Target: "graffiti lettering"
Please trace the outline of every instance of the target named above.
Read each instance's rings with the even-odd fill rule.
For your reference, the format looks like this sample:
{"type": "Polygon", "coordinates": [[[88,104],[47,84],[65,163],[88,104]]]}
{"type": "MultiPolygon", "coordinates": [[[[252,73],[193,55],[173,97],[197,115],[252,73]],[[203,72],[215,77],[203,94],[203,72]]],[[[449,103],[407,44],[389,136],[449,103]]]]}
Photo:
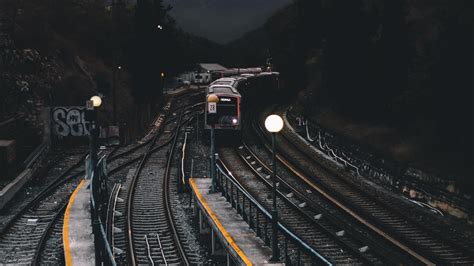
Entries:
{"type": "Polygon", "coordinates": [[[56,107],[53,111],[54,132],[56,136],[62,137],[75,136],[85,136],[89,135],[89,122],[85,121],[85,107],[56,107]]]}

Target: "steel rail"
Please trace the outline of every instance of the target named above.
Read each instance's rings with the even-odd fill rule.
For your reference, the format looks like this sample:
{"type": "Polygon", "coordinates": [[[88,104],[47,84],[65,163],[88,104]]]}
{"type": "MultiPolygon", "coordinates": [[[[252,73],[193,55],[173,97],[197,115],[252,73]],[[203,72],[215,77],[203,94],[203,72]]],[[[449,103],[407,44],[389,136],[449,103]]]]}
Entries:
{"type": "MultiPolygon", "coordinates": [[[[194,108],[200,104],[189,107],[183,108],[179,118],[177,129],[174,131],[171,139],[165,141],[164,143],[157,147],[153,147],[158,139],[164,131],[164,126],[160,126],[152,139],[152,142],[145,153],[139,156],[136,160],[141,159],[139,165],[132,178],[132,181],[127,192],[126,216],[127,246],[127,250],[130,264],[136,265],[136,259],[133,244],[133,237],[131,223],[131,218],[133,197],[136,184],[142,169],[144,167],[150,155],[158,150],[172,143],[171,147],[168,151],[168,157],[167,164],[172,163],[172,157],[179,133],[179,129],[183,124],[187,123],[194,118],[194,113],[191,113],[191,116],[182,123],[182,118],[187,110],[194,108]]],[[[175,227],[170,208],[167,208],[167,212],[168,222],[174,233],[175,245],[176,243],[181,258],[188,266],[189,264],[188,259],[179,240],[179,236],[175,227]]],[[[170,171],[169,166],[166,170],[169,176],[170,171]]],[[[165,188],[164,195],[166,200],[167,191],[165,188]]],[[[164,183],[166,180],[166,173],[165,175],[164,183]]]]}
{"type": "Polygon", "coordinates": [[[77,162],[66,169],[62,172],[45,188],[29,202],[24,206],[22,207],[20,211],[15,214],[5,225],[0,232],[0,236],[5,234],[6,230],[10,228],[15,221],[29,209],[47,196],[58,186],[64,183],[62,179],[66,176],[72,171],[82,164],[88,154],[86,153],[81,156],[81,157],[77,162]]]}
{"type": "MultiPolygon", "coordinates": [[[[289,161],[280,154],[277,154],[276,157],[278,161],[297,176],[305,183],[325,198],[358,221],[377,234],[402,250],[412,257],[424,264],[429,265],[436,265],[432,258],[428,258],[425,256],[417,252],[397,239],[388,234],[383,230],[355,212],[353,209],[343,202],[332,195],[331,194],[326,187],[320,185],[315,183],[305,174],[299,170],[289,161]]],[[[257,123],[257,129],[264,134],[264,131],[260,123],[257,123]]],[[[265,144],[266,149],[270,150],[269,144],[265,144]]]]}
{"type": "MultiPolygon", "coordinates": [[[[135,172],[130,185],[130,189],[128,190],[126,212],[127,217],[126,222],[127,239],[128,245],[129,261],[131,265],[136,265],[136,259],[134,249],[132,227],[132,223],[131,219],[133,198],[136,185],[140,174],[148,159],[151,155],[151,151],[153,147],[158,139],[162,134],[164,130],[164,126],[160,126],[157,131],[153,137],[151,142],[147,150],[142,157],[138,166],[135,172]]],[[[165,117],[169,114],[167,112],[163,117],[165,117]]]]}
{"type": "Polygon", "coordinates": [[[166,266],[167,265],[168,265],[165,254],[164,253],[162,243],[158,233],[156,235],[157,239],[160,249],[163,260],[166,266]]]}
{"type": "MultiPolygon", "coordinates": [[[[345,242],[333,232],[310,217],[296,204],[287,198],[285,194],[281,191],[281,187],[286,187],[295,194],[298,198],[302,199],[306,202],[313,203],[309,199],[293,187],[277,174],[276,177],[280,185],[281,186],[277,186],[277,192],[280,198],[284,201],[291,206],[311,223],[317,226],[321,231],[327,235],[337,243],[349,251],[362,262],[368,264],[372,264],[371,260],[364,255],[359,251],[359,247],[354,247],[349,244],[345,242]]],[[[242,153],[238,153],[240,158],[244,161],[249,168],[254,172],[267,187],[271,188],[272,186],[270,182],[264,178],[258,170],[252,165],[248,161],[242,153]]],[[[271,169],[254,153],[250,149],[244,142],[243,145],[251,155],[260,165],[264,167],[267,172],[271,172],[271,169]]],[[[323,210],[319,210],[321,214],[321,212],[328,213],[323,210]]],[[[347,228],[345,230],[352,234],[347,228]]]]}
{"type": "Polygon", "coordinates": [[[170,197],[170,188],[171,164],[173,160],[174,151],[176,146],[180,130],[182,125],[181,121],[184,113],[184,109],[178,121],[178,125],[174,137],[173,142],[169,149],[168,154],[169,154],[166,166],[163,187],[164,191],[163,195],[165,203],[165,207],[168,220],[168,222],[173,232],[173,236],[176,244],[178,248],[179,254],[182,260],[185,265],[190,265],[189,261],[179,238],[179,235],[176,227],[171,208],[170,197]]]}
{"type": "MultiPolygon", "coordinates": [[[[34,258],[32,264],[35,265],[39,265],[41,257],[40,258],[41,253],[44,248],[45,247],[47,238],[49,233],[57,221],[59,217],[63,214],[67,206],[68,202],[69,201],[65,201],[59,210],[55,215],[53,219],[49,222],[46,228],[43,232],[39,243],[36,247],[35,252],[34,258]]],[[[108,157],[115,153],[119,148],[121,146],[116,146],[110,153],[105,156],[108,157]]],[[[85,156],[81,157],[82,162],[83,161],[87,155],[87,153],[85,156]]],[[[64,179],[69,181],[69,178],[64,179]]],[[[61,182],[62,185],[66,182],[61,182]]],[[[60,184],[58,184],[57,188],[60,184]]]]}

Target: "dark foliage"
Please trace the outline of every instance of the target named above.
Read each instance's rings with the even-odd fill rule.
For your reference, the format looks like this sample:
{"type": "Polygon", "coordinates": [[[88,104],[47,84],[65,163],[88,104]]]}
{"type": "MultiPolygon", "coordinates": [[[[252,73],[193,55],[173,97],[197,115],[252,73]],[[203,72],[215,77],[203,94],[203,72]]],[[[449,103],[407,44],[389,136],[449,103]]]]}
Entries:
{"type": "Polygon", "coordinates": [[[466,166],[461,172],[473,173],[473,86],[473,12],[472,1],[466,0],[453,1],[391,0],[354,1],[334,0],[296,0],[293,4],[272,16],[262,28],[233,43],[235,49],[241,52],[240,60],[262,58],[269,52],[276,70],[281,71],[288,88],[295,91],[305,88],[314,97],[304,97],[313,111],[324,106],[334,109],[346,116],[376,124],[386,124],[424,136],[432,153],[447,154],[455,153],[466,166]],[[311,84],[307,78],[321,75],[323,82],[311,84]],[[256,40],[266,41],[257,52],[255,46],[256,40]],[[316,63],[321,66],[314,68],[309,66],[316,63]]]}

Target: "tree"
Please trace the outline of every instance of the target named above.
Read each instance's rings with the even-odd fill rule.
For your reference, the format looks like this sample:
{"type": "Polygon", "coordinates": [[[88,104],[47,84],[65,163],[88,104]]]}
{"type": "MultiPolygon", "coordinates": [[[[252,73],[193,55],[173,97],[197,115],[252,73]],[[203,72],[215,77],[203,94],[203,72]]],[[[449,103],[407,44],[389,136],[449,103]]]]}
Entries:
{"type": "Polygon", "coordinates": [[[174,22],[168,15],[170,8],[164,5],[162,0],[138,0],[136,5],[135,22],[135,38],[132,45],[133,49],[132,54],[133,60],[133,75],[137,100],[141,102],[151,99],[161,98],[164,80],[161,73],[166,74],[170,70],[170,66],[173,56],[177,54],[176,36],[172,33],[176,31],[174,22]]]}

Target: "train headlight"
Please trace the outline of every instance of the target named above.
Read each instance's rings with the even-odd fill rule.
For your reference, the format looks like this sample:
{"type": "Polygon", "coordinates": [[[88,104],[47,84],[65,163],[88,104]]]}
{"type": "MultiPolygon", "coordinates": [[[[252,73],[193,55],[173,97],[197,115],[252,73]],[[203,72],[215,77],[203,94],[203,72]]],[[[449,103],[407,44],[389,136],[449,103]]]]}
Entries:
{"type": "Polygon", "coordinates": [[[238,124],[238,119],[237,118],[233,118],[232,121],[233,126],[234,125],[238,124]]]}

